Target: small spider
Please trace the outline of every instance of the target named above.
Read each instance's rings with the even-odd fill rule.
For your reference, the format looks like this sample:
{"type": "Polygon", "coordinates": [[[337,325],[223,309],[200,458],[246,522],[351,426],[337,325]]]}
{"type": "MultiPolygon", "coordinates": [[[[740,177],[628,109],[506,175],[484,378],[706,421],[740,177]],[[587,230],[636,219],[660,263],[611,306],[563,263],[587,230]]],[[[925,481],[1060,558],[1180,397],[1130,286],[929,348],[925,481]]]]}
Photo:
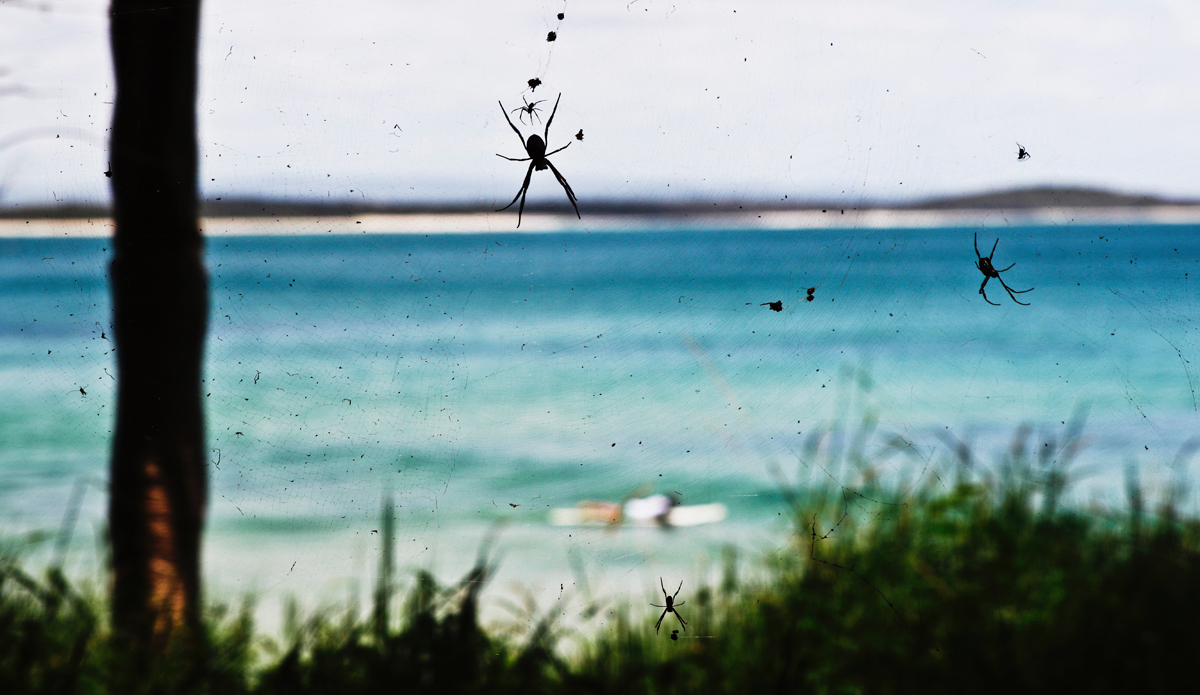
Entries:
{"type": "Polygon", "coordinates": [[[498,154],[496,155],[510,161],[531,161],[522,186],[512,201],[498,210],[505,210],[520,199],[518,217],[518,228],[520,223],[526,196],[532,174],[535,169],[539,171],[549,168],[565,191],[577,214],[580,218],[575,194],[564,177],[548,159],[549,156],[567,148],[569,144],[550,152],[546,152],[549,127],[552,123],[561,96],[560,92],[546,125],[543,138],[533,134],[526,141],[508,117],[508,113],[500,102],[502,113],[510,126],[521,140],[528,157],[522,158],[511,158],[498,154]]]}
{"type": "Polygon", "coordinates": [[[768,306],[770,310],[780,312],[783,310],[782,305],[782,301],[775,301],[773,302],[763,303],[759,306],[768,306]]]}
{"type": "Polygon", "coordinates": [[[675,599],[682,587],[682,581],[674,595],[667,595],[660,576],[660,587],[664,594],[666,605],[650,604],[655,607],[665,608],[663,612],[655,626],[656,630],[656,635],[659,631],[660,625],[666,614],[671,613],[675,614],[681,625],[684,631],[686,631],[686,622],[682,618],[676,609],[676,606],[682,606],[685,602],[675,603],[675,599]]]}
{"type": "Polygon", "coordinates": [[[984,289],[989,280],[993,278],[997,279],[1015,302],[1022,305],[1029,306],[1029,304],[1020,302],[1015,297],[1015,293],[1023,293],[1031,291],[1036,288],[1030,288],[1026,290],[1016,291],[1008,287],[1000,276],[1000,273],[1004,272],[1015,266],[1015,263],[1001,270],[995,269],[991,261],[998,243],[998,237],[994,245],[991,254],[987,257],[980,256],[977,244],[977,233],[975,239],[975,250],[978,259],[975,265],[986,276],[978,291],[988,303],[999,306],[999,304],[990,301],[986,296],[984,289]]]}
{"type": "Polygon", "coordinates": [[[1031,155],[1019,142],[1015,144],[1019,145],[1018,146],[1018,160],[1025,160],[1030,158],[1031,155]]]}
{"type": "MultiPolygon", "coordinates": [[[[531,118],[530,121],[530,125],[532,125],[534,116],[542,110],[537,108],[537,104],[543,103],[546,100],[540,100],[530,103],[522,96],[523,102],[526,104],[522,107],[518,107],[511,110],[508,112],[519,112],[519,121],[524,124],[523,118],[525,114],[529,114],[531,118]]],[[[540,123],[540,116],[537,117],[540,123]]]]}

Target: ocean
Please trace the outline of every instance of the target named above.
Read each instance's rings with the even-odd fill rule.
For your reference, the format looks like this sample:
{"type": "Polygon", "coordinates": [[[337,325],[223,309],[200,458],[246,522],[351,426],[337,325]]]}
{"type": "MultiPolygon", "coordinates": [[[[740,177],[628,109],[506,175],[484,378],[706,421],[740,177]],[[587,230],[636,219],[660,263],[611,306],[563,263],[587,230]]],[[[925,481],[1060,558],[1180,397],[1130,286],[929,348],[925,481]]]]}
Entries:
{"type": "MultiPolygon", "coordinates": [[[[794,552],[782,487],[883,490],[891,503],[915,489],[950,485],[956,441],[970,445],[973,475],[993,475],[1023,425],[1029,448],[1057,461],[1071,418],[1085,419],[1080,453],[1069,463],[1075,504],[1123,505],[1125,469],[1134,470],[1152,500],[1176,477],[1191,475],[1176,453],[1200,428],[1198,407],[1200,227],[1189,225],[1059,225],[921,229],[679,230],[636,232],[213,236],[207,242],[212,297],[205,384],[211,494],[205,550],[205,576],[210,596],[257,595],[268,625],[282,597],[297,596],[310,606],[366,600],[379,555],[381,499],[392,494],[397,522],[396,557],[401,578],[422,567],[447,580],[463,574],[494,530],[502,590],[541,598],[652,595],[660,575],[673,583],[711,578],[734,547],[747,572],[773,553],[794,552]],[[652,492],[673,493],[686,504],[723,503],[730,516],[718,524],[670,530],[551,527],[548,511],[587,499],[616,500],[652,492]],[[996,241],[995,264],[1023,302],[1018,306],[993,279],[981,298],[973,235],[985,255],[996,241]]],[[[82,504],[65,556],[74,575],[99,579],[107,462],[116,386],[106,278],[108,239],[0,239],[0,538],[32,563],[49,561],[74,489],[82,504]]]]}

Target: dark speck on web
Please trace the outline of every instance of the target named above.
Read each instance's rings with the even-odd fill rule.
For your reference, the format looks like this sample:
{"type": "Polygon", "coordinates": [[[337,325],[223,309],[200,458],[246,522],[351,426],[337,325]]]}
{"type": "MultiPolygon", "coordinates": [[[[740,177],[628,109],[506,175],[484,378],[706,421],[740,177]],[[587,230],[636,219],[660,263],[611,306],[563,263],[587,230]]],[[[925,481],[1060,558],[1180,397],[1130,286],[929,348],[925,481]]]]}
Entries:
{"type": "Polygon", "coordinates": [[[783,309],[782,305],[782,301],[774,301],[760,304],[760,306],[768,306],[772,311],[781,312],[783,309]]]}
{"type": "Polygon", "coordinates": [[[556,32],[552,31],[547,34],[547,39],[546,37],[547,42],[553,42],[556,40],[557,36],[556,32]]]}
{"type": "Polygon", "coordinates": [[[581,142],[584,138],[584,134],[582,129],[581,129],[575,134],[575,138],[581,142]]]}
{"type": "Polygon", "coordinates": [[[563,13],[558,13],[557,15],[557,19],[559,20],[563,20],[565,18],[565,14],[563,13]]]}

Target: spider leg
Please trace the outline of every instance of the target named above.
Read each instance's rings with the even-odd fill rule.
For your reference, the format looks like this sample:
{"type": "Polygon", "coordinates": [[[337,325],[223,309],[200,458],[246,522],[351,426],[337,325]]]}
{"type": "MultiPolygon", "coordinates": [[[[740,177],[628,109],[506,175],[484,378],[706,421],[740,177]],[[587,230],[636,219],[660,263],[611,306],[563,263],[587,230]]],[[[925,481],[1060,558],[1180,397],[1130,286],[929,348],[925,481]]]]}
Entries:
{"type": "Polygon", "coordinates": [[[523,188],[521,194],[521,199],[518,212],[518,223],[517,227],[519,228],[521,221],[530,179],[534,165],[531,161],[530,168],[527,173],[523,188]]]}
{"type": "Polygon", "coordinates": [[[990,301],[987,297],[984,289],[990,277],[985,276],[985,279],[981,285],[978,293],[982,295],[986,302],[993,305],[999,306],[999,304],[990,301]]]}
{"type": "Polygon", "coordinates": [[[518,229],[520,224],[525,202],[525,198],[532,174],[535,165],[531,162],[521,188],[518,193],[510,203],[499,210],[503,210],[508,208],[517,201],[517,197],[521,200],[518,217],[518,229]]]}
{"type": "Polygon", "coordinates": [[[497,153],[496,157],[498,156],[507,160],[512,161],[520,162],[521,161],[530,161],[531,158],[528,157],[524,158],[510,158],[506,156],[497,153]]]}
{"type": "Polygon", "coordinates": [[[681,625],[684,631],[686,631],[686,621],[681,617],[677,611],[676,610],[675,614],[681,625]]]}
{"type": "Polygon", "coordinates": [[[547,157],[551,155],[566,149],[570,145],[569,141],[568,144],[564,146],[546,154],[545,156],[547,157]]]}
{"type": "Polygon", "coordinates": [[[998,273],[1004,272],[1015,266],[1015,263],[1007,267],[996,271],[998,273]]]}
{"type": "Polygon", "coordinates": [[[556,100],[555,105],[553,109],[550,117],[546,123],[546,126],[543,139],[548,142],[548,131],[553,119],[557,109],[557,107],[561,98],[561,91],[556,100]]]}
{"type": "Polygon", "coordinates": [[[507,112],[504,109],[502,103],[498,101],[502,109],[502,114],[505,116],[506,120],[515,133],[517,134],[520,141],[523,149],[527,149],[525,145],[525,140],[516,126],[512,124],[507,112]]]}
{"type": "Polygon", "coordinates": [[[653,607],[665,608],[665,606],[657,604],[649,604],[653,607]]]}
{"type": "Polygon", "coordinates": [[[656,634],[658,634],[661,623],[665,617],[668,611],[664,611],[657,622],[655,626],[656,630],[656,634]]]}
{"type": "MultiPolygon", "coordinates": [[[[982,255],[981,257],[978,250],[977,241],[977,233],[975,233],[974,238],[974,245],[976,254],[978,259],[982,260],[982,255]]],[[[976,265],[978,268],[978,263],[976,265]]]]}
{"type": "Polygon", "coordinates": [[[681,582],[677,590],[673,596],[673,598],[678,595],[679,591],[681,590],[683,581],[681,579],[681,582]]]}
{"type": "Polygon", "coordinates": [[[998,237],[994,243],[993,248],[991,252],[987,258],[990,260],[994,255],[995,250],[998,244],[998,237]]]}
{"type": "Polygon", "coordinates": [[[660,587],[664,593],[664,597],[668,596],[667,592],[665,591],[665,587],[663,584],[662,578],[660,576],[660,587]]]}
{"type": "MultiPolygon", "coordinates": [[[[580,206],[575,204],[575,191],[571,191],[571,186],[566,180],[550,162],[550,160],[546,160],[546,164],[550,164],[550,169],[554,174],[554,178],[558,179],[559,184],[563,184],[563,190],[566,191],[566,197],[570,200],[572,208],[575,208],[575,216],[582,220],[583,216],[580,213],[580,206]]],[[[658,583],[662,583],[661,576],[658,583]]],[[[678,585],[681,587],[684,585],[678,585]]],[[[665,591],[661,593],[667,593],[665,591]]]]}
{"type": "Polygon", "coordinates": [[[677,602],[673,603],[673,606],[676,607],[683,605],[687,602],[685,601],[681,602],[677,602]]]}
{"type": "Polygon", "coordinates": [[[533,168],[533,164],[531,163],[522,186],[518,193],[510,203],[503,207],[498,209],[497,211],[502,211],[506,209],[517,202],[517,198],[521,196],[523,192],[527,189],[531,176],[533,168]]]}
{"type": "MultiPolygon", "coordinates": [[[[1005,284],[1001,278],[998,278],[1004,288],[1009,294],[1013,301],[1017,303],[1022,305],[1029,306],[1029,303],[1024,303],[1019,301],[1015,299],[1014,291],[1005,284]]],[[[1025,292],[1029,291],[1035,288],[1030,288],[1030,290],[1022,291],[1025,292]]]]}

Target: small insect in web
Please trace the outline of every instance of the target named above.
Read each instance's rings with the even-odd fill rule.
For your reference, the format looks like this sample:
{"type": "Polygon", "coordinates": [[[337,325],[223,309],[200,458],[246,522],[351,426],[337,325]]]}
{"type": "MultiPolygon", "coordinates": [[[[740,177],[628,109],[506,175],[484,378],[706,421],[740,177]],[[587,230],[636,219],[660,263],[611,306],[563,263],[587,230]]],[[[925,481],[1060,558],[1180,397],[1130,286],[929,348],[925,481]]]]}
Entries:
{"type": "Polygon", "coordinates": [[[663,612],[655,625],[657,635],[662,621],[668,613],[673,613],[679,621],[683,630],[686,631],[686,622],[675,608],[684,604],[686,602],[675,602],[675,598],[678,594],[682,587],[682,580],[674,595],[668,595],[663,584],[661,576],[660,579],[660,588],[662,589],[665,599],[665,606],[654,604],[649,604],[655,607],[664,608],[663,612]]]}
{"type": "Polygon", "coordinates": [[[817,287],[811,287],[807,289],[807,293],[806,300],[810,302],[815,299],[814,294],[817,287]]]}
{"type": "Polygon", "coordinates": [[[557,33],[553,31],[549,31],[547,35],[546,42],[554,42],[557,38],[557,33]]]}
{"type": "Polygon", "coordinates": [[[536,88],[542,84],[540,78],[535,77],[527,80],[527,85],[531,91],[536,91],[536,88]]]}
{"type": "Polygon", "coordinates": [[[579,141],[582,141],[584,138],[584,134],[582,129],[581,129],[575,134],[575,138],[579,141]]]}
{"type": "Polygon", "coordinates": [[[1029,159],[1031,155],[1018,141],[1018,152],[1017,157],[1019,161],[1029,159]]]}
{"type": "Polygon", "coordinates": [[[502,113],[513,130],[518,136],[528,156],[524,158],[511,158],[497,153],[497,156],[510,161],[530,161],[524,181],[519,191],[510,203],[499,210],[507,209],[520,200],[518,215],[518,229],[520,224],[526,197],[533,170],[541,171],[549,168],[565,191],[577,214],[580,219],[576,196],[566,180],[553,164],[548,160],[549,156],[568,148],[569,144],[550,152],[546,152],[548,133],[561,98],[560,92],[545,127],[544,136],[540,137],[534,133],[526,141],[508,116],[501,102],[502,113]]]}
{"type": "Polygon", "coordinates": [[[670,636],[673,641],[677,641],[678,639],[678,630],[672,630],[671,636],[670,636]]]}
{"type": "Polygon", "coordinates": [[[760,304],[760,306],[768,306],[770,310],[778,312],[782,312],[783,309],[782,304],[782,300],[778,301],[770,302],[760,304]]]}
{"type": "Polygon", "coordinates": [[[976,267],[984,274],[985,278],[978,291],[988,303],[999,307],[998,303],[992,302],[986,297],[985,287],[989,280],[993,278],[997,279],[1008,293],[1014,302],[1028,307],[1030,304],[1021,302],[1015,298],[1015,293],[1023,293],[1031,291],[1036,288],[1030,288],[1026,290],[1013,290],[1001,279],[1000,274],[1014,267],[1015,263],[1003,269],[998,270],[994,268],[992,261],[998,243],[997,239],[989,256],[983,257],[979,255],[976,233],[975,238],[975,250],[977,257],[976,267]]]}
{"type": "MultiPolygon", "coordinates": [[[[530,125],[533,125],[533,118],[542,110],[537,108],[537,104],[544,103],[545,100],[540,100],[530,103],[523,97],[522,98],[525,105],[511,110],[510,113],[515,112],[519,112],[518,117],[520,122],[524,123],[523,119],[526,114],[530,115],[530,125]]],[[[540,122],[540,115],[537,120],[540,122]]]]}

